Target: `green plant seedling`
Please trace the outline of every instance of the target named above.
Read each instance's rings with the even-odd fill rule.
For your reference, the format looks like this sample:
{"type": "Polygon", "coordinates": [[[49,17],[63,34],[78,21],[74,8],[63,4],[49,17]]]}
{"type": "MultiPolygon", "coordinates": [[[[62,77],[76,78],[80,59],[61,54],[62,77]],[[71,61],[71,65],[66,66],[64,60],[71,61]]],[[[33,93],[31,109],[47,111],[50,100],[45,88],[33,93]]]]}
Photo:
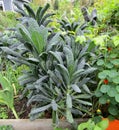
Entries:
{"type": "Polygon", "coordinates": [[[17,117],[18,119],[18,116],[14,108],[14,102],[13,89],[12,85],[11,85],[9,80],[4,76],[1,74],[0,75],[0,82],[1,86],[0,95],[0,103],[6,104],[12,111],[16,119],[17,117]]]}
{"type": "Polygon", "coordinates": [[[1,127],[0,125],[0,130],[13,130],[13,127],[10,125],[2,125],[1,127]]]}
{"type": "Polygon", "coordinates": [[[92,119],[90,119],[86,122],[81,123],[78,127],[78,130],[86,130],[84,129],[89,130],[106,130],[109,124],[109,123],[108,119],[105,119],[96,124],[95,123],[92,119]]]}

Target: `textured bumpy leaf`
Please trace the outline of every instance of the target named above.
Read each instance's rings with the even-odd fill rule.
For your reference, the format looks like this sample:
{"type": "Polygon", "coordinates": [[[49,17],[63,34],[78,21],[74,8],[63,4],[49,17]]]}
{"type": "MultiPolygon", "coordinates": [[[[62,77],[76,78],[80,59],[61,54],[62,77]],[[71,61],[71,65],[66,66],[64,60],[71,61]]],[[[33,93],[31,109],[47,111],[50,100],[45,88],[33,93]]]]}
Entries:
{"type": "Polygon", "coordinates": [[[74,57],[72,51],[72,50],[67,47],[64,47],[64,50],[63,50],[65,54],[67,63],[67,66],[70,74],[71,76],[74,70],[74,66],[75,68],[74,63],[74,57]]]}
{"type": "Polygon", "coordinates": [[[63,77],[63,78],[65,81],[66,85],[69,85],[69,81],[70,81],[69,77],[69,73],[67,69],[64,65],[59,64],[58,63],[57,68],[63,77]]]}
{"type": "Polygon", "coordinates": [[[26,27],[21,24],[19,24],[18,27],[19,30],[22,37],[23,37],[24,41],[26,41],[30,43],[32,43],[32,41],[29,31],[25,28],[26,27]]]}
{"type": "Polygon", "coordinates": [[[92,67],[85,70],[85,71],[80,74],[84,75],[90,74],[97,70],[97,68],[96,68],[92,67]]]}
{"type": "Polygon", "coordinates": [[[73,123],[74,122],[72,114],[70,109],[67,109],[66,112],[66,117],[68,121],[68,122],[73,123]]]}
{"type": "Polygon", "coordinates": [[[24,4],[24,6],[26,9],[30,17],[31,17],[35,18],[35,14],[33,10],[28,4],[24,4]]]}
{"type": "Polygon", "coordinates": [[[10,55],[12,55],[16,57],[22,58],[22,57],[18,52],[14,51],[11,49],[7,47],[1,47],[1,49],[5,52],[10,55]]]}
{"type": "Polygon", "coordinates": [[[50,39],[48,44],[47,47],[47,51],[53,50],[52,49],[53,47],[59,45],[62,39],[61,40],[60,33],[55,34],[51,39],[50,39]]]}
{"type": "Polygon", "coordinates": [[[17,8],[17,9],[14,10],[19,13],[23,16],[25,16],[23,17],[27,16],[26,12],[24,11],[17,1],[12,2],[14,3],[17,8]]]}
{"type": "Polygon", "coordinates": [[[61,64],[63,64],[63,59],[62,61],[61,53],[56,51],[57,52],[49,51],[50,54],[61,64]]]}
{"type": "Polygon", "coordinates": [[[85,105],[92,106],[92,103],[88,102],[89,101],[78,100],[79,103],[85,105]]]}
{"type": "Polygon", "coordinates": [[[77,84],[72,84],[71,86],[75,92],[80,93],[81,93],[81,90],[77,84]]]}
{"type": "Polygon", "coordinates": [[[57,112],[58,106],[55,100],[52,100],[51,106],[52,104],[52,108],[55,112],[56,110],[57,112]]]}
{"type": "Polygon", "coordinates": [[[36,114],[44,111],[50,108],[51,106],[51,104],[48,104],[48,105],[41,107],[33,109],[31,111],[30,115],[36,114]]]}
{"type": "Polygon", "coordinates": [[[47,14],[41,19],[40,24],[41,24],[45,25],[43,23],[45,22],[47,18],[52,16],[56,14],[53,13],[51,14],[47,14]]]}
{"type": "Polygon", "coordinates": [[[40,25],[40,21],[43,16],[46,12],[50,6],[48,3],[40,10],[39,9],[39,13],[37,14],[38,20],[38,22],[40,25]],[[39,15],[39,16],[38,17],[38,15],[39,15]]]}
{"type": "Polygon", "coordinates": [[[28,100],[27,105],[28,106],[33,102],[40,102],[44,101],[51,102],[51,99],[50,99],[43,95],[37,95],[33,96],[28,100]]]}

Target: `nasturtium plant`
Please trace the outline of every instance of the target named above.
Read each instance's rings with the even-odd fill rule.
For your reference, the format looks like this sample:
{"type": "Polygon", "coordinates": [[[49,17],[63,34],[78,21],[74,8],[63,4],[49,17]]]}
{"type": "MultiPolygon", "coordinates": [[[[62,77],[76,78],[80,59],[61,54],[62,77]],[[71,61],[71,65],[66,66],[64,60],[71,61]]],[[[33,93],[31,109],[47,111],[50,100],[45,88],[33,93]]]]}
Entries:
{"type": "Polygon", "coordinates": [[[104,113],[109,113],[109,114],[115,117],[115,118],[119,116],[119,109],[118,111],[119,105],[119,51],[118,46],[115,46],[115,44],[107,43],[109,44],[105,45],[105,48],[108,48],[104,50],[101,50],[101,58],[97,61],[97,65],[99,69],[98,77],[100,80],[97,90],[95,92],[96,97],[99,98],[99,104],[104,105],[101,107],[103,108],[99,107],[103,112],[104,108],[103,107],[106,107],[107,111],[104,113]]]}

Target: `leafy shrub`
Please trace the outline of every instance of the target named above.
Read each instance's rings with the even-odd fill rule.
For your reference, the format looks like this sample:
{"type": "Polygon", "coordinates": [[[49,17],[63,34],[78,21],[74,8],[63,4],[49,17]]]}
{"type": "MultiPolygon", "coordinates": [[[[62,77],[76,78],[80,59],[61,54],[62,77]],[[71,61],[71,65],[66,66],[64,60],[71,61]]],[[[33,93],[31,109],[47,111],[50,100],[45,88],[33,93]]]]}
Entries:
{"type": "Polygon", "coordinates": [[[16,36],[18,43],[15,47],[9,46],[11,47],[1,47],[3,51],[9,55],[6,57],[18,66],[24,64],[30,68],[24,72],[23,76],[19,78],[20,84],[26,87],[25,88],[23,94],[28,90],[30,92],[29,96],[29,100],[27,104],[35,103],[34,107],[30,114],[32,119],[39,117],[39,113],[48,110],[52,110],[52,115],[53,123],[58,123],[59,116],[61,115],[65,116],[70,123],[74,123],[73,115],[82,115],[86,113],[89,115],[91,114],[91,98],[93,95],[89,86],[93,83],[92,79],[94,76],[93,72],[97,69],[90,66],[89,62],[88,64],[91,50],[91,46],[90,42],[85,43],[87,44],[82,44],[75,42],[75,37],[73,36],[64,35],[64,36],[57,32],[55,35],[48,33],[48,28],[43,26],[39,26],[37,22],[34,19],[30,18],[28,22],[27,26],[20,24],[18,25],[15,38],[16,36]]]}
{"type": "Polygon", "coordinates": [[[7,28],[13,27],[17,24],[16,17],[18,17],[17,14],[16,14],[12,12],[2,12],[4,11],[0,12],[0,31],[2,31],[7,28]]]}
{"type": "MultiPolygon", "coordinates": [[[[110,42],[102,48],[104,49],[102,50],[101,51],[101,58],[97,61],[97,65],[98,65],[100,71],[99,72],[98,77],[100,80],[99,84],[95,93],[96,97],[100,98],[99,99],[99,103],[100,105],[99,109],[103,110],[102,111],[102,113],[105,117],[111,115],[111,117],[117,118],[119,117],[119,113],[118,109],[119,105],[119,93],[118,89],[119,83],[119,72],[118,74],[119,62],[118,45],[114,46],[116,45],[110,43],[110,42]]],[[[112,42],[111,39],[110,41],[112,42]]]]}
{"type": "Polygon", "coordinates": [[[119,18],[119,4],[115,5],[115,7],[111,12],[109,23],[111,25],[115,27],[119,30],[119,26],[118,25],[119,21],[118,16],[119,18]]]}

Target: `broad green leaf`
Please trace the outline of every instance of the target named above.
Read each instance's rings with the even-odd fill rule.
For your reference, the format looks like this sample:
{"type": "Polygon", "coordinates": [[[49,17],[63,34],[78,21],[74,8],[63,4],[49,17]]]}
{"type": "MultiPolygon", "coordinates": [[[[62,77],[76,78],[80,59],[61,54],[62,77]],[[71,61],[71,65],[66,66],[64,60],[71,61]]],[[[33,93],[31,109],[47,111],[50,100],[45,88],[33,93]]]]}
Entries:
{"type": "Polygon", "coordinates": [[[102,95],[99,99],[99,103],[102,104],[106,104],[108,99],[108,96],[106,95],[102,95]]]}
{"type": "Polygon", "coordinates": [[[115,59],[111,60],[111,63],[115,65],[119,65],[119,59],[115,59]]]}
{"type": "Polygon", "coordinates": [[[114,43],[115,46],[118,46],[119,44],[119,35],[117,35],[112,38],[112,39],[114,43]]]}
{"type": "MultiPolygon", "coordinates": [[[[106,130],[108,128],[109,124],[109,120],[108,119],[104,119],[98,123],[97,122],[97,127],[98,125],[101,129],[102,130],[106,130]]],[[[96,128],[95,130],[97,130],[96,128]]]]}
{"type": "Polygon", "coordinates": [[[100,89],[100,90],[102,93],[106,93],[110,90],[110,86],[108,85],[102,85],[100,89]]]}
{"type": "Polygon", "coordinates": [[[94,130],[102,130],[102,128],[100,128],[100,127],[96,125],[94,128],[94,130]]]}
{"type": "Polygon", "coordinates": [[[100,59],[97,61],[97,65],[100,66],[104,65],[104,60],[100,59]]]}
{"type": "Polygon", "coordinates": [[[117,87],[116,85],[116,89],[119,94],[119,84],[117,87]]]}
{"type": "Polygon", "coordinates": [[[31,45],[32,41],[29,31],[25,28],[26,27],[21,24],[19,24],[18,28],[20,33],[22,37],[25,42],[29,42],[31,45]]]}
{"type": "Polygon", "coordinates": [[[108,90],[107,94],[111,97],[115,97],[115,96],[117,93],[116,88],[112,87],[108,90]]]}
{"type": "Polygon", "coordinates": [[[102,95],[102,93],[98,90],[95,91],[95,96],[97,97],[101,97],[102,95]]]}
{"type": "Polygon", "coordinates": [[[104,70],[98,74],[98,76],[100,79],[104,79],[108,76],[110,71],[108,70],[104,70]]]}
{"type": "Polygon", "coordinates": [[[2,86],[2,90],[0,90],[0,102],[6,104],[12,111],[15,117],[18,118],[18,117],[14,108],[14,101],[13,88],[9,80],[1,74],[0,75],[0,83],[2,86]]]}
{"type": "Polygon", "coordinates": [[[46,42],[44,40],[44,36],[38,32],[37,31],[33,31],[35,32],[32,32],[31,37],[34,45],[39,54],[42,52],[46,44],[46,42]]]}
{"type": "Polygon", "coordinates": [[[119,84],[119,76],[116,77],[112,80],[115,84],[119,84]]]}
{"type": "Polygon", "coordinates": [[[110,78],[113,78],[119,75],[117,71],[115,70],[110,70],[109,75],[110,78]]]}
{"type": "Polygon", "coordinates": [[[87,127],[88,129],[90,124],[87,122],[85,122],[78,125],[78,130],[85,130],[87,127]]]}
{"type": "Polygon", "coordinates": [[[115,96],[115,100],[119,103],[119,94],[118,92],[115,96]]]}
{"type": "Polygon", "coordinates": [[[109,69],[113,68],[113,64],[111,63],[106,63],[105,66],[106,67],[109,69]]]}
{"type": "Polygon", "coordinates": [[[119,55],[115,53],[114,53],[112,54],[110,54],[110,58],[115,58],[119,55]]]}
{"type": "Polygon", "coordinates": [[[116,106],[112,105],[111,105],[108,110],[111,115],[116,116],[118,113],[118,108],[116,106]]]}

